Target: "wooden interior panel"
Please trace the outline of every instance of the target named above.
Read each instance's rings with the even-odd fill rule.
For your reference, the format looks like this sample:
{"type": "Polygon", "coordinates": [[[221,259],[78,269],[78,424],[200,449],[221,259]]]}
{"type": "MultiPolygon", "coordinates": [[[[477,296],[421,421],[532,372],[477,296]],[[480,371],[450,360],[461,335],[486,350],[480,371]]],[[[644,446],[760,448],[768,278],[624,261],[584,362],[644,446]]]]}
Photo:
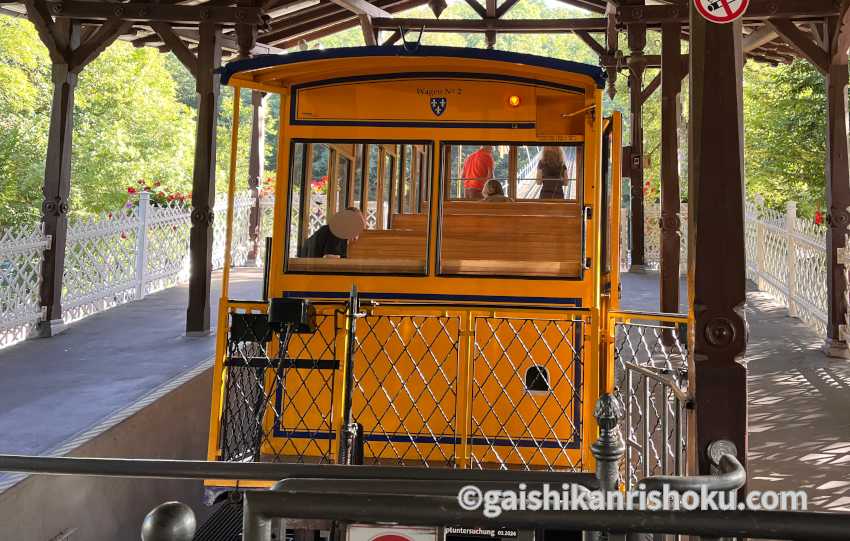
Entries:
{"type": "Polygon", "coordinates": [[[402,230],[365,230],[358,239],[349,243],[348,252],[348,258],[361,259],[377,258],[388,259],[413,259],[424,260],[426,252],[426,237],[424,231],[402,230]]]}
{"type": "Polygon", "coordinates": [[[536,201],[508,202],[464,201],[444,201],[443,208],[443,214],[506,215],[543,216],[580,216],[580,205],[575,202],[540,202],[536,201]]]}
{"type": "Polygon", "coordinates": [[[473,214],[445,214],[443,224],[441,262],[441,271],[445,273],[526,275],[545,276],[579,276],[581,263],[581,221],[578,215],[568,216],[500,214],[495,215],[473,214]]]}
{"type": "Polygon", "coordinates": [[[421,214],[403,214],[393,215],[391,227],[392,230],[407,230],[416,231],[424,234],[427,228],[428,216],[423,213],[421,214]]]}

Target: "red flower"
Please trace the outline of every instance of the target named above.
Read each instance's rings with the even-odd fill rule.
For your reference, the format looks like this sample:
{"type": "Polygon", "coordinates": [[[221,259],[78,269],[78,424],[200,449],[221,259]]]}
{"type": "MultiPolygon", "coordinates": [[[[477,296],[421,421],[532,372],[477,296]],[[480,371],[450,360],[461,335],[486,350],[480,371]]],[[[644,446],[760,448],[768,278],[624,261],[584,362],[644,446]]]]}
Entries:
{"type": "Polygon", "coordinates": [[[823,223],[823,216],[820,210],[817,210],[815,214],[814,223],[817,225],[822,225],[823,223]]]}
{"type": "Polygon", "coordinates": [[[127,192],[130,194],[134,194],[136,193],[136,189],[132,187],[128,187],[127,192]]]}
{"type": "Polygon", "coordinates": [[[165,197],[165,193],[162,191],[161,191],[156,194],[160,197],[165,197]]]}

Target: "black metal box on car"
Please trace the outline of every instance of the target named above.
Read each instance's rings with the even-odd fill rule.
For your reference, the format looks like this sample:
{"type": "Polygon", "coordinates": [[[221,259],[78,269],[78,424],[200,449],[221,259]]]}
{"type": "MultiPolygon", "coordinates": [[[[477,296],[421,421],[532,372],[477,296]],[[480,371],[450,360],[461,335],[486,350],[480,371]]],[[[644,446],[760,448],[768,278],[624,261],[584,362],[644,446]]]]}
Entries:
{"type": "Polygon", "coordinates": [[[274,298],[269,302],[268,317],[269,325],[274,329],[279,331],[287,325],[293,325],[292,332],[299,333],[313,333],[316,329],[316,309],[307,299],[274,298]]]}

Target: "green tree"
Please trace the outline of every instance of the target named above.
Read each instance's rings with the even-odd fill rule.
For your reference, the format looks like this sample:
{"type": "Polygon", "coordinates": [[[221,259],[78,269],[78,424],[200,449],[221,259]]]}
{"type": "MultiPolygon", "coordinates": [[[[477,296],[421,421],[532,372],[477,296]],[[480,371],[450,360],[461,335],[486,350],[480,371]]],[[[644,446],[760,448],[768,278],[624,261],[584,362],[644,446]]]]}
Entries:
{"type": "Polygon", "coordinates": [[[826,100],[823,76],[805,61],[799,60],[789,65],[771,66],[748,61],[745,72],[745,87],[746,169],[748,193],[762,195],[768,205],[778,208],[790,200],[798,202],[800,214],[811,216],[816,208],[824,208],[826,141],[826,100]]]}

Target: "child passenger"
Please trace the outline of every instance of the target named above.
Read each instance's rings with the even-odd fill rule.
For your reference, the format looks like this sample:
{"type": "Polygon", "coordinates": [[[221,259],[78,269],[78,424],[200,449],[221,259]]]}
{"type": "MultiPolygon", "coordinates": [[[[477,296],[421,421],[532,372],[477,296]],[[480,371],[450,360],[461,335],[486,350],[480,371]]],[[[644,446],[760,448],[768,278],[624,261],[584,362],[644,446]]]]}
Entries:
{"type": "Polygon", "coordinates": [[[491,179],[486,182],[483,188],[483,193],[484,201],[491,202],[510,201],[510,198],[504,195],[504,191],[500,182],[494,179],[491,179]]]}

